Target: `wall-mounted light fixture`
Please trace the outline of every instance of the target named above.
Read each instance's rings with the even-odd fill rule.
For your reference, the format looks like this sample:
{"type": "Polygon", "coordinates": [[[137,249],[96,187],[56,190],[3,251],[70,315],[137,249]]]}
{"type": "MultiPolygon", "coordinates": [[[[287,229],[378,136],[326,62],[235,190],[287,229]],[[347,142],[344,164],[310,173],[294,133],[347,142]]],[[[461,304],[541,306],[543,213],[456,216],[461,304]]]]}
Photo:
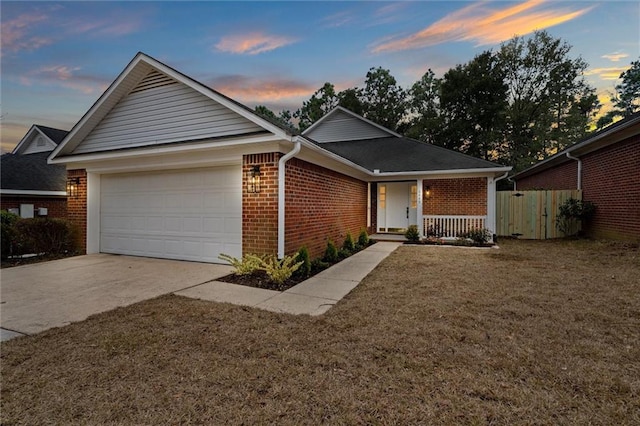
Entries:
{"type": "Polygon", "coordinates": [[[427,186],[425,191],[424,193],[425,199],[429,199],[431,196],[431,190],[430,186],[427,186]]]}
{"type": "Polygon", "coordinates": [[[253,165],[247,173],[247,193],[259,193],[261,190],[261,174],[259,165],[253,165]]]}
{"type": "Polygon", "coordinates": [[[78,189],[80,182],[80,178],[78,177],[74,177],[76,178],[68,178],[67,181],[66,186],[67,196],[71,198],[76,198],[78,195],[78,189]]]}

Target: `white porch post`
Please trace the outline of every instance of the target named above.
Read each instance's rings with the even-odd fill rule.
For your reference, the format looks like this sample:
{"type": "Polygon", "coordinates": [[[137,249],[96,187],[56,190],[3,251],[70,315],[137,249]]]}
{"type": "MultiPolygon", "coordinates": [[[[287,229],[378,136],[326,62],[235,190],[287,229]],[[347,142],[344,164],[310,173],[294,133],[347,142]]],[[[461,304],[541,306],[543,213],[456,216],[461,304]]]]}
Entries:
{"type": "Polygon", "coordinates": [[[485,224],[486,228],[490,231],[492,236],[496,233],[496,186],[494,177],[487,177],[487,216],[485,224]]]}
{"type": "Polygon", "coordinates": [[[100,174],[87,172],[87,213],[87,221],[86,250],[87,254],[100,253],[100,204],[101,196],[100,192],[101,186],[100,182],[101,178],[100,174]]]}
{"type": "Polygon", "coordinates": [[[371,184],[369,181],[367,184],[367,229],[371,228],[371,184]]]}
{"type": "Polygon", "coordinates": [[[424,235],[424,230],[423,209],[423,178],[418,178],[417,181],[417,204],[416,208],[417,208],[416,214],[417,218],[417,225],[419,234],[422,238],[424,235]]]}

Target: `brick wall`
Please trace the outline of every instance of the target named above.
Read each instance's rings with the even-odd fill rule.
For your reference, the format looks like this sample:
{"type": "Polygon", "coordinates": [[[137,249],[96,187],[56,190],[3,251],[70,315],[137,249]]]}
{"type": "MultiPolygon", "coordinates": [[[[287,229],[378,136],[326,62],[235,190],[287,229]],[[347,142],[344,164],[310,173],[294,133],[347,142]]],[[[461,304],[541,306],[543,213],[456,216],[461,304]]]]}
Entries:
{"type": "Polygon", "coordinates": [[[525,177],[517,180],[516,190],[532,190],[536,189],[553,190],[577,189],[577,161],[572,160],[570,161],[548,169],[541,173],[525,177]]]}
{"type": "Polygon", "coordinates": [[[87,175],[86,170],[82,169],[77,170],[68,170],[67,173],[68,178],[79,178],[78,192],[76,197],[68,197],[67,204],[67,216],[69,220],[77,226],[78,230],[79,245],[81,253],[86,253],[87,218],[87,175]]]}
{"type": "Polygon", "coordinates": [[[597,207],[595,215],[590,225],[586,230],[588,235],[597,238],[605,238],[635,241],[640,241],[640,135],[636,135],[623,141],[586,155],[582,158],[583,166],[582,180],[583,192],[583,199],[593,202],[597,207]]]}
{"type": "Polygon", "coordinates": [[[21,204],[32,204],[34,207],[34,217],[40,217],[35,210],[41,207],[49,209],[46,217],[51,218],[67,218],[67,201],[66,197],[51,198],[45,197],[33,197],[11,196],[2,196],[0,199],[0,209],[5,210],[12,208],[19,208],[21,204]]]}
{"type": "Polygon", "coordinates": [[[362,229],[366,228],[367,206],[367,183],[307,162],[294,158],[286,163],[285,196],[286,201],[285,226],[285,253],[290,254],[295,252],[303,245],[307,246],[312,258],[323,255],[328,238],[334,241],[338,247],[341,246],[348,231],[355,240],[362,229]]]}
{"type": "Polygon", "coordinates": [[[479,178],[443,179],[429,179],[423,181],[423,193],[429,186],[431,194],[429,198],[423,197],[423,215],[487,215],[487,179],[482,177],[479,178]]]}
{"type": "Polygon", "coordinates": [[[242,243],[243,253],[277,254],[278,204],[278,163],[281,153],[248,154],[243,157],[242,219],[242,243]],[[261,191],[257,193],[247,193],[247,174],[255,164],[260,166],[261,178],[261,191]]]}

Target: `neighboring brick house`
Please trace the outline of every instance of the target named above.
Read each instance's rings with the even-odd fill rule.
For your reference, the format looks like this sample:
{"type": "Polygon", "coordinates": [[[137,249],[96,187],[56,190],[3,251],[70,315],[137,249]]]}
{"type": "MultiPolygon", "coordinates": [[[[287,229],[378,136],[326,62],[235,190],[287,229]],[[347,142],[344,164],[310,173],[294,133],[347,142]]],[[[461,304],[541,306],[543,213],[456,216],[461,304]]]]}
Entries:
{"type": "Polygon", "coordinates": [[[39,216],[57,218],[65,218],[67,213],[66,170],[65,165],[52,165],[47,163],[47,159],[51,152],[64,138],[69,132],[40,125],[33,125],[12,151],[0,157],[1,186],[0,191],[0,208],[14,212],[23,217],[30,217],[39,216]]]}
{"type": "Polygon", "coordinates": [[[596,206],[596,211],[586,230],[590,237],[636,241],[640,241],[640,113],[637,113],[598,132],[584,140],[529,168],[515,175],[516,186],[518,190],[536,189],[581,189],[583,200],[593,202],[596,206]]]}
{"type": "Polygon", "coordinates": [[[400,232],[415,223],[423,231],[435,221],[453,229],[480,226],[495,230],[495,181],[509,172],[510,168],[405,138],[338,106],[301,135],[270,122],[246,107],[140,52],[77,124],[48,160],[67,167],[69,178],[78,184],[78,193],[68,199],[68,216],[85,230],[86,253],[103,252],[219,263],[220,252],[238,257],[245,253],[273,253],[281,257],[307,245],[312,257],[321,255],[329,238],[340,245],[348,232],[355,238],[362,229],[374,232],[400,232]]]}

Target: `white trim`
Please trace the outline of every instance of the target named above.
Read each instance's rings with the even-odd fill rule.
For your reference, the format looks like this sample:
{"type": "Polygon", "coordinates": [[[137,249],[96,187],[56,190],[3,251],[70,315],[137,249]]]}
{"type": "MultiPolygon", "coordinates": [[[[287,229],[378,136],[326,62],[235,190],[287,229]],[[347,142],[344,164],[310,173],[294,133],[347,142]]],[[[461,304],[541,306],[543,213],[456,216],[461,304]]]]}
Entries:
{"type": "Polygon", "coordinates": [[[479,173],[485,175],[495,173],[502,173],[510,171],[512,167],[500,167],[498,168],[493,168],[463,169],[443,170],[431,171],[418,171],[396,172],[385,172],[373,173],[369,172],[372,176],[379,177],[390,177],[413,176],[424,176],[456,174],[468,174],[479,173]]]}
{"type": "Polygon", "coordinates": [[[87,172],[87,213],[86,246],[87,254],[100,253],[100,225],[101,197],[101,178],[100,174],[92,173],[87,172]]]}
{"type": "Polygon", "coordinates": [[[485,226],[490,232],[492,236],[496,233],[496,190],[495,179],[491,177],[487,177],[487,210],[485,226]]]}
{"type": "MultiPolygon", "coordinates": [[[[36,131],[40,135],[46,139],[51,145],[57,146],[57,144],[52,140],[39,128],[37,124],[33,124],[31,127],[17,145],[15,146],[11,152],[11,154],[19,154],[19,152],[22,148],[22,146],[33,141],[34,138],[30,136],[36,131]]],[[[46,150],[41,152],[47,152],[46,150]]]]}
{"type": "Polygon", "coordinates": [[[339,111],[343,112],[347,114],[379,129],[393,136],[398,137],[402,137],[401,135],[376,123],[373,122],[351,111],[341,106],[337,106],[322,117],[303,132],[302,131],[302,135],[304,135],[311,131],[331,116],[339,111]]]}
{"type": "Polygon", "coordinates": [[[420,236],[424,236],[424,220],[422,220],[423,214],[423,197],[424,187],[422,178],[417,178],[417,212],[416,212],[418,231],[420,236]]]}
{"type": "Polygon", "coordinates": [[[371,182],[367,182],[367,228],[371,228],[371,207],[372,209],[371,202],[371,182]]]}
{"type": "Polygon", "coordinates": [[[4,189],[0,189],[0,195],[15,195],[38,196],[62,196],[66,197],[67,195],[66,191],[52,191],[30,190],[22,190],[4,189]]]}

